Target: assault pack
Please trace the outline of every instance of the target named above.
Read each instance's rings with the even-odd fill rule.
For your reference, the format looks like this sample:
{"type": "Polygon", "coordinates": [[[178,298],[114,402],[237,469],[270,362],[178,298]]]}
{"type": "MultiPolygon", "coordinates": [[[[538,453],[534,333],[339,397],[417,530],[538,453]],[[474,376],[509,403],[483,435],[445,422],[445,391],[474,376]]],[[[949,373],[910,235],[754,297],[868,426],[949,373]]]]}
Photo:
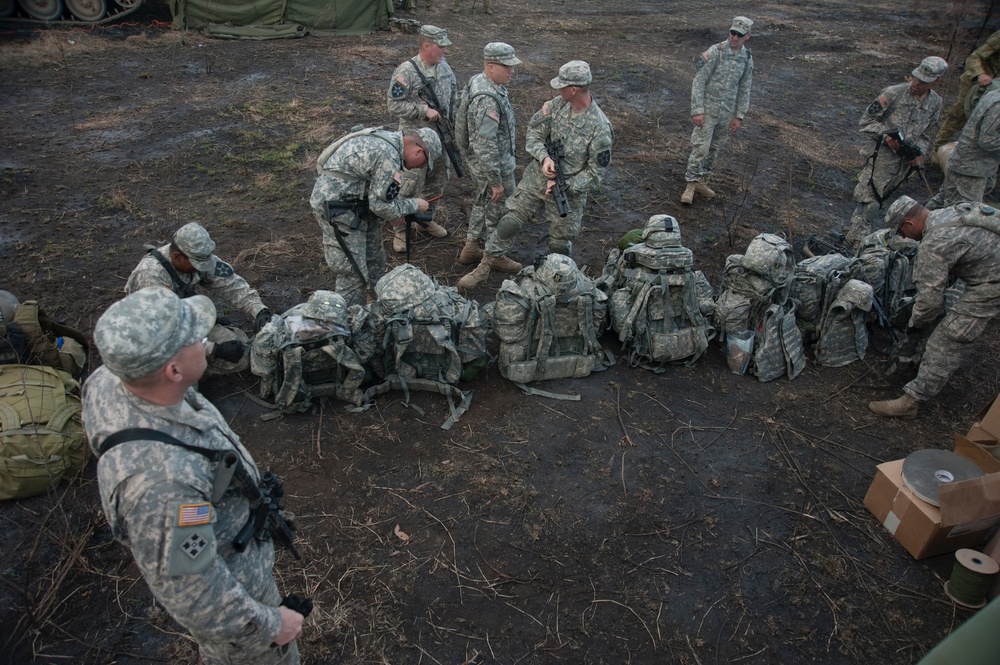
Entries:
{"type": "Polygon", "coordinates": [[[52,321],[39,306],[37,301],[29,300],[14,307],[9,321],[0,316],[0,365],[14,364],[43,365],[64,370],[75,378],[80,378],[86,367],[87,339],[81,332],[71,327],[52,321]]]}
{"type": "Polygon", "coordinates": [[[665,363],[683,361],[688,366],[693,365],[706,351],[715,331],[706,318],[705,312],[711,313],[711,286],[700,271],[693,271],[693,258],[691,250],[682,246],[680,229],[676,219],[668,215],[653,215],[641,233],[641,242],[619,249],[613,249],[609,254],[601,280],[610,293],[611,326],[617,334],[631,365],[662,371],[665,363]],[[705,311],[699,301],[699,285],[708,295],[705,311]]]}
{"type": "Polygon", "coordinates": [[[854,270],[860,270],[860,262],[838,253],[831,253],[804,259],[796,264],[790,293],[790,297],[797,303],[796,312],[796,320],[806,342],[813,342],[818,336],[818,331],[825,309],[833,299],[831,298],[852,275],[854,270]]]}
{"type": "Polygon", "coordinates": [[[860,271],[857,276],[872,286],[874,296],[882,306],[889,322],[898,327],[905,327],[916,293],[916,287],[912,278],[912,264],[920,243],[895,233],[890,229],[881,229],[863,238],[858,251],[858,258],[860,262],[860,271]]]}
{"type": "Polygon", "coordinates": [[[273,317],[254,338],[250,356],[251,371],[260,378],[260,397],[272,400],[285,413],[308,411],[316,398],[332,396],[358,406],[362,405],[363,395],[361,388],[367,374],[358,353],[351,346],[352,339],[351,320],[346,303],[340,295],[330,291],[318,290],[311,295],[307,302],[294,306],[279,316],[273,317]]]}
{"type": "Polygon", "coordinates": [[[395,389],[403,390],[409,407],[409,390],[426,390],[443,394],[449,398],[451,416],[442,427],[447,430],[467,410],[471,400],[471,393],[459,390],[456,386],[460,380],[472,378],[488,362],[487,341],[490,328],[488,319],[480,310],[477,302],[460,295],[455,288],[444,286],[409,263],[398,266],[378,280],[375,286],[377,298],[358,314],[360,318],[353,324],[355,348],[363,360],[369,364],[382,383],[366,390],[364,400],[369,404],[376,395],[395,389]]]}
{"type": "Polygon", "coordinates": [[[504,377],[520,385],[542,380],[585,377],[593,371],[604,369],[612,363],[598,340],[606,325],[607,295],[598,288],[594,280],[584,275],[570,257],[553,253],[541,259],[537,265],[524,267],[513,279],[504,280],[492,307],[495,330],[500,341],[499,368],[504,377]]]}
{"type": "Polygon", "coordinates": [[[868,346],[867,317],[872,308],[873,296],[873,289],[871,285],[856,279],[848,279],[836,289],[828,289],[827,298],[817,332],[818,337],[814,350],[816,361],[823,366],[840,367],[864,358],[868,346]]]}

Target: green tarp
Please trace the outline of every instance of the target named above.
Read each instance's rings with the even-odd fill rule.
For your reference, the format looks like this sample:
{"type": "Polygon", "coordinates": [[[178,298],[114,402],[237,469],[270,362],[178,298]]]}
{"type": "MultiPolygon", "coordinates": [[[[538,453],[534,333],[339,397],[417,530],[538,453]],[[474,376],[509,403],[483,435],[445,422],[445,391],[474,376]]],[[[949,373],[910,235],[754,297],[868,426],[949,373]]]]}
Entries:
{"type": "Polygon", "coordinates": [[[174,28],[203,30],[212,36],[251,39],[267,39],[303,36],[307,34],[361,34],[388,27],[388,18],[394,13],[393,0],[252,0],[170,0],[174,28]]]}

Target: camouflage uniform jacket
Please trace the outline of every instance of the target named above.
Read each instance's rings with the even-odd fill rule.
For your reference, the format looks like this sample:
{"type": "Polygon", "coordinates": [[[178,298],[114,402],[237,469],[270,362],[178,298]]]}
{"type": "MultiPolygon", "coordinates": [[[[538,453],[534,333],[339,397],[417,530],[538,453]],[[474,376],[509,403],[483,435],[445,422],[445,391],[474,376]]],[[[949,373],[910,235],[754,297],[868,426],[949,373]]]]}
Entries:
{"type": "Polygon", "coordinates": [[[505,177],[513,174],[516,165],[515,116],[506,87],[495,83],[481,73],[471,78],[468,85],[468,115],[469,148],[468,156],[471,169],[477,180],[493,186],[501,185],[505,177]]]}
{"type": "MultiPolygon", "coordinates": [[[[137,441],[120,444],[99,457],[97,473],[103,509],[115,538],[130,548],[141,573],[155,596],[172,617],[202,641],[231,644],[248,651],[266,650],[281,628],[278,608],[261,603],[261,594],[273,587],[274,548],[271,542],[252,540],[244,552],[237,553],[231,543],[249,517],[249,502],[233,484],[218,504],[211,505],[216,465],[203,455],[174,445],[149,441],[137,441]]],[[[86,435],[96,455],[105,438],[122,429],[141,427],[155,429],[189,444],[216,450],[236,450],[250,475],[259,481],[259,473],[252,458],[216,408],[196,390],[189,388],[181,405],[170,407],[155,405],[134,395],[105,367],[101,367],[85,383],[83,416],[86,435]]]]}
{"type": "Polygon", "coordinates": [[[714,45],[704,52],[696,62],[698,68],[692,84],[691,99],[691,116],[706,115],[713,117],[734,117],[742,120],[748,110],[752,83],[753,63],[752,54],[749,48],[744,47],[734,54],[728,40],[714,45]]]}
{"type": "Polygon", "coordinates": [[[1000,71],[1000,31],[996,31],[986,41],[965,59],[965,66],[962,78],[971,82],[984,73],[994,78],[1000,71]]]}
{"type": "Polygon", "coordinates": [[[994,90],[984,95],[979,101],[968,120],[960,136],[956,148],[947,162],[948,171],[968,176],[989,178],[995,176],[1000,160],[1000,90],[994,90]]]}
{"type": "Polygon", "coordinates": [[[429,104],[419,96],[425,85],[417,71],[417,68],[433,87],[439,101],[443,108],[439,110],[443,117],[452,120],[457,106],[457,82],[454,72],[443,58],[436,66],[427,66],[417,55],[398,66],[394,72],[387,95],[387,105],[389,113],[400,119],[399,130],[405,134],[423,127],[436,128],[436,124],[427,120],[426,115],[429,104]]]}
{"type": "Polygon", "coordinates": [[[931,211],[916,257],[913,277],[919,291],[910,320],[910,326],[921,327],[933,321],[941,311],[945,290],[949,284],[949,276],[962,279],[966,286],[965,293],[952,309],[957,313],[973,317],[992,316],[1000,302],[1000,235],[984,228],[962,225],[962,219],[979,208],[979,204],[964,203],[953,207],[931,211]]]}
{"type": "Polygon", "coordinates": [[[526,134],[526,151],[540,163],[548,155],[545,145],[545,139],[561,140],[566,155],[563,165],[564,173],[570,194],[583,194],[600,184],[607,167],[610,163],[613,139],[613,130],[610,122],[594,99],[587,109],[580,113],[573,113],[570,104],[557,97],[544,103],[531,119],[526,134]]]}
{"type": "MultiPolygon", "coordinates": [[[[864,112],[859,122],[859,128],[861,132],[875,141],[887,131],[898,129],[906,140],[914,141],[927,155],[939,120],[942,103],[941,97],[932,89],[921,101],[910,93],[910,83],[902,83],[885,88],[864,112]]],[[[862,148],[862,154],[866,156],[871,153],[872,147],[862,148]]]]}
{"type": "MultiPolygon", "coordinates": [[[[406,215],[416,213],[418,209],[416,199],[398,197],[403,178],[403,143],[402,134],[398,132],[379,131],[372,135],[351,138],[333,152],[324,164],[322,172],[317,178],[310,200],[313,210],[322,217],[325,202],[333,200],[347,202],[367,200],[369,211],[378,217],[390,221],[406,215]]],[[[325,244],[329,242],[339,247],[331,232],[327,233],[328,224],[323,224],[325,244]]]]}
{"type": "MultiPolygon", "coordinates": [[[[253,317],[266,307],[255,290],[251,287],[244,278],[235,273],[231,265],[218,258],[214,273],[197,272],[189,274],[177,272],[181,281],[193,287],[200,287],[213,296],[217,296],[230,307],[253,317]]],[[[147,254],[139,263],[130,275],[125,287],[125,293],[130,294],[149,286],[160,286],[172,290],[179,296],[184,297],[169,273],[155,257],[147,254]]],[[[170,257],[170,244],[159,247],[158,251],[169,261],[170,257]]]]}

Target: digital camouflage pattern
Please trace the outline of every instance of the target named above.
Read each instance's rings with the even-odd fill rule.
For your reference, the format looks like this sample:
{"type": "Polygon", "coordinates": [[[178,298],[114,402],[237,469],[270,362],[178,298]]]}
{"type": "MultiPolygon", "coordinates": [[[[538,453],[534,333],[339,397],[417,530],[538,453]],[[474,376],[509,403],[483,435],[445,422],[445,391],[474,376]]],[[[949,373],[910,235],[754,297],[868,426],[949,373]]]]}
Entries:
{"type": "Polygon", "coordinates": [[[541,109],[533,115],[526,132],[526,150],[533,160],[528,166],[513,195],[506,201],[506,213],[498,224],[496,232],[489,237],[485,249],[491,256],[503,256],[512,248],[515,235],[531,220],[540,205],[544,205],[544,215],[549,224],[549,250],[569,255],[572,250],[572,240],[579,235],[588,192],[599,185],[611,161],[613,138],[613,130],[610,122],[594,100],[584,112],[573,114],[570,104],[557,97],[544,103],[541,109]],[[570,210],[567,217],[560,218],[554,197],[546,195],[547,179],[542,172],[541,163],[548,155],[545,145],[546,139],[561,140],[566,156],[563,164],[570,210]]]}
{"type": "MultiPolygon", "coordinates": [[[[295,665],[299,660],[296,644],[281,649],[270,647],[281,626],[278,605],[282,599],[273,577],[274,551],[273,543],[253,540],[242,554],[234,550],[231,543],[249,516],[249,502],[234,483],[217,504],[211,503],[217,465],[201,454],[155,441],[134,441],[121,444],[100,456],[97,471],[102,505],[115,539],[129,547],[138,567],[157,600],[197,640],[204,663],[214,665],[226,663],[295,665]]],[[[105,438],[124,428],[152,428],[192,445],[220,451],[236,451],[253,480],[260,480],[255,462],[216,408],[193,388],[188,390],[181,404],[171,407],[157,406],[134,395],[104,366],[88,378],[84,388],[83,416],[86,435],[96,455],[105,438]]]]}
{"type": "Polygon", "coordinates": [[[986,94],[980,99],[968,120],[948,161],[945,179],[938,193],[928,202],[927,207],[933,210],[956,205],[964,201],[981,202],[985,193],[991,190],[995,184],[997,170],[1000,165],[1000,90],[994,90],[986,94]]]}
{"type": "Polygon", "coordinates": [[[966,59],[963,73],[960,79],[960,83],[955,102],[950,108],[946,118],[938,132],[934,142],[934,148],[938,148],[951,140],[952,136],[963,128],[967,118],[965,101],[971,87],[978,86],[977,78],[984,73],[993,78],[1000,72],[1000,30],[990,36],[987,41],[970,54],[966,59]]]}
{"type": "Polygon", "coordinates": [[[728,139],[729,132],[728,125],[733,118],[743,120],[749,108],[754,63],[750,49],[745,46],[735,53],[726,41],[709,47],[696,61],[697,71],[692,82],[690,116],[705,115],[704,124],[700,127],[694,127],[691,137],[692,149],[685,174],[686,182],[698,182],[710,174],[718,156],[719,151],[728,139]]]}
{"type": "Polygon", "coordinates": [[[832,367],[842,367],[855,361],[864,359],[868,344],[866,321],[872,306],[874,293],[871,285],[857,279],[848,279],[835,292],[831,290],[827,296],[823,314],[818,327],[818,339],[815,346],[815,360],[822,365],[832,367]]]}
{"type": "Polygon", "coordinates": [[[991,207],[967,203],[931,212],[917,253],[913,275],[917,288],[917,298],[909,323],[910,327],[919,328],[932,324],[941,312],[950,278],[960,278],[965,284],[965,292],[947,312],[928,339],[917,377],[903,387],[906,393],[920,400],[928,399],[938,394],[961,363],[964,350],[984,332],[989,322],[1000,313],[1000,285],[995,278],[1000,272],[1000,232],[972,225],[978,223],[995,224],[1000,212],[991,207]]]}
{"type": "Polygon", "coordinates": [[[367,288],[385,273],[386,257],[383,242],[381,220],[391,221],[418,211],[417,199],[400,197],[404,170],[402,133],[371,130],[342,142],[318,168],[319,173],[310,198],[310,206],[323,234],[324,258],[336,277],[335,290],[350,304],[365,305],[367,288]],[[326,201],[366,202],[368,214],[362,214],[357,221],[353,212],[345,211],[332,219],[365,278],[358,277],[337,240],[334,228],[326,218],[326,201]],[[360,222],[357,229],[350,228],[355,221],[360,222]]]}

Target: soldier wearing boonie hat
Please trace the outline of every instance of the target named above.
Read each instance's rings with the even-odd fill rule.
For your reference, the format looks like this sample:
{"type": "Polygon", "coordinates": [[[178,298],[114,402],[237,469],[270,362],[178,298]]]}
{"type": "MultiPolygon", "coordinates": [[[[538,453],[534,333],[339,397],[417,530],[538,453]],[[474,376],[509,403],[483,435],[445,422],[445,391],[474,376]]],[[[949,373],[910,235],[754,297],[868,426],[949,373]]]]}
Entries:
{"type": "Polygon", "coordinates": [[[939,120],[942,101],[939,95],[931,88],[933,83],[947,71],[948,64],[938,56],[925,57],[913,71],[909,81],[884,88],[863,113],[859,123],[860,132],[869,140],[860,152],[866,159],[853,194],[856,206],[852,214],[847,240],[855,247],[881,223],[883,204],[906,180],[914,170],[923,166],[939,120]]]}
{"type": "Polygon", "coordinates": [[[511,81],[515,67],[522,64],[511,45],[503,42],[490,42],[483,49],[484,70],[472,77],[463,92],[457,122],[459,127],[463,127],[468,146],[463,146],[463,157],[476,184],[474,201],[469,216],[467,238],[459,256],[459,263],[468,265],[477,263],[483,258],[483,246],[503,215],[505,203],[515,188],[514,170],[516,166],[515,116],[506,85],[511,81]]]}
{"type": "Polygon", "coordinates": [[[754,22],[745,16],[738,16],[733,19],[727,40],[712,46],[695,59],[696,72],[692,83],[690,113],[694,127],[691,136],[692,147],[684,177],[686,185],[680,199],[681,204],[689,205],[693,203],[696,194],[708,199],[714,198],[717,194],[707,184],[721,149],[730,135],[738,131],[748,110],[752,84],[753,62],[751,51],[746,45],[754,22]]]}
{"type": "MultiPolygon", "coordinates": [[[[175,232],[171,243],[158,247],[146,245],[147,253],[130,275],[125,287],[125,293],[130,294],[147,287],[156,286],[165,288],[184,298],[202,291],[218,297],[226,305],[254,319],[254,332],[258,331],[271,319],[271,312],[263,303],[258,293],[227,263],[214,254],[216,244],[206,229],[198,223],[190,222],[175,232]]],[[[209,335],[208,354],[210,375],[239,372],[247,368],[249,361],[246,355],[249,338],[242,330],[231,326],[215,325],[209,335]]]]}
{"type": "MultiPolygon", "coordinates": [[[[399,119],[399,131],[405,134],[427,129],[441,136],[438,122],[453,123],[457,105],[457,79],[446,59],[447,47],[452,45],[447,30],[433,25],[422,25],[418,33],[419,53],[400,64],[393,73],[387,95],[387,106],[389,113],[399,119]]],[[[400,193],[405,198],[417,197],[436,200],[431,205],[431,214],[436,210],[438,198],[442,195],[449,179],[451,166],[449,157],[436,160],[425,171],[405,173],[400,193]]],[[[401,220],[394,227],[393,251],[406,252],[405,230],[401,220]]],[[[438,238],[446,237],[448,233],[444,227],[432,220],[418,229],[438,238]]]]}
{"type": "Polygon", "coordinates": [[[461,289],[471,289],[485,282],[493,270],[510,274],[519,272],[523,265],[506,256],[513,246],[513,238],[534,216],[541,206],[548,222],[549,252],[571,256],[573,240],[580,234],[583,213],[589,191],[598,186],[611,160],[613,137],[611,124],[589,91],[592,76],[589,64],[579,59],[563,65],[549,84],[560,93],[557,97],[544,103],[531,119],[526,134],[526,150],[533,159],[526,169],[512,196],[505,203],[506,212],[488,235],[484,252],[478,266],[457,283],[461,289]],[[556,177],[555,164],[549,150],[555,150],[555,143],[561,144],[564,156],[561,160],[568,211],[562,217],[552,192],[556,177]]]}
{"type": "Polygon", "coordinates": [[[208,297],[194,296],[183,300],[166,288],[143,288],[110,306],[95,325],[94,340],[105,362],[85,382],[83,393],[83,422],[89,443],[98,458],[97,473],[102,506],[114,537],[130,550],[153,595],[194,638],[205,662],[297,664],[300,657],[294,640],[301,634],[303,615],[279,605],[282,597],[273,578],[274,546],[271,539],[253,539],[238,553],[231,540],[246,522],[251,502],[237,483],[215,487],[221,456],[235,454],[253,482],[261,482],[254,460],[216,408],[194,388],[206,368],[202,341],[215,321],[215,309],[208,297]]]}

